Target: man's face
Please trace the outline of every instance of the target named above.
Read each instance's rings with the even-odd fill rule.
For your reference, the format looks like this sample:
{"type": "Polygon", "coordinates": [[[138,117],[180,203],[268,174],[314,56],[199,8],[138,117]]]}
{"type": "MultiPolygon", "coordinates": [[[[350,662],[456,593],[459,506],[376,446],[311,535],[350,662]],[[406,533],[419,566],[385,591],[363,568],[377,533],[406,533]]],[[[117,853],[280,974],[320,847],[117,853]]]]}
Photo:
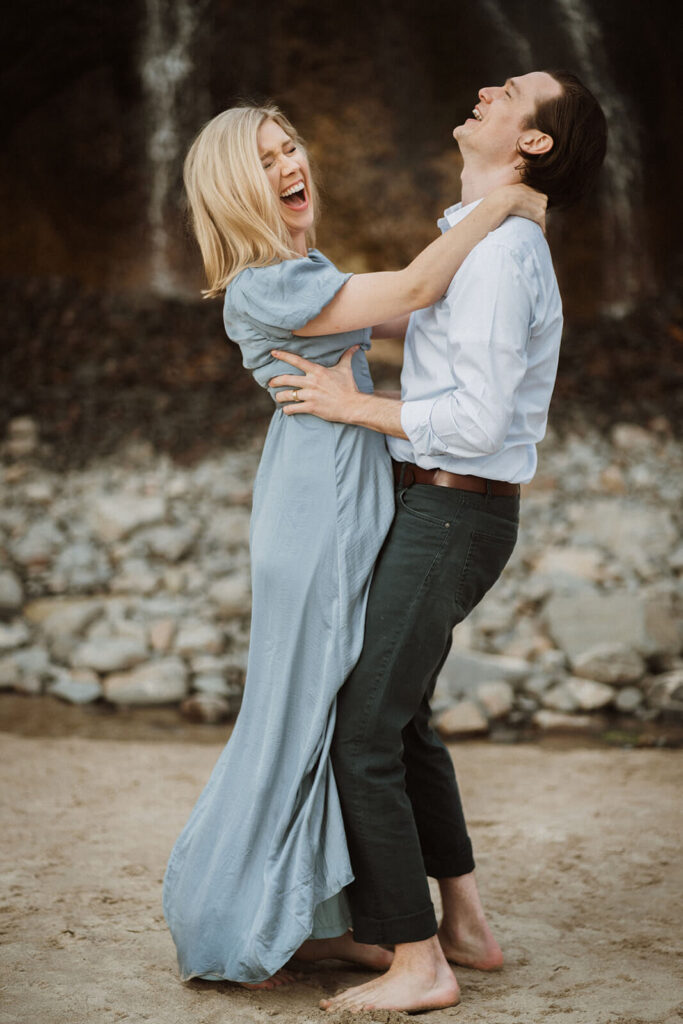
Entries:
{"type": "Polygon", "coordinates": [[[484,87],[479,92],[479,101],[473,110],[473,116],[468,118],[454,129],[453,134],[464,156],[470,153],[475,153],[490,163],[503,166],[518,158],[517,145],[525,125],[539,103],[561,95],[562,89],[558,82],[545,72],[533,72],[508,79],[502,86],[484,87]]]}

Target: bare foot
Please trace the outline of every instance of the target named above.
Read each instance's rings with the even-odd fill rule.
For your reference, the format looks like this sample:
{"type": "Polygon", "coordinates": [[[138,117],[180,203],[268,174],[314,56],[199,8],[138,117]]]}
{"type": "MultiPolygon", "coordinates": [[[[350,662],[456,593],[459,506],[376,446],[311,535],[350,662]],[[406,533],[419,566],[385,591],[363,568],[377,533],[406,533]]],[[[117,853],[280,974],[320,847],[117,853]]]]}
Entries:
{"type": "Polygon", "coordinates": [[[481,970],[495,970],[503,966],[503,954],[487,922],[473,872],[466,875],[439,879],[443,908],[443,918],[437,934],[446,959],[455,964],[481,970]]]}
{"type": "Polygon", "coordinates": [[[253,983],[238,982],[239,985],[249,990],[271,990],[275,988],[290,984],[297,979],[297,975],[290,971],[284,969],[280,969],[271,977],[261,982],[253,983]]]}
{"type": "Polygon", "coordinates": [[[494,937],[485,919],[478,929],[474,929],[468,934],[462,930],[457,934],[453,934],[442,926],[439,930],[438,937],[446,959],[452,963],[462,966],[480,970],[488,971],[500,969],[503,965],[504,959],[502,951],[494,937]]]}
{"type": "Polygon", "coordinates": [[[328,939],[308,940],[298,949],[292,959],[309,962],[325,959],[336,959],[362,966],[370,970],[385,971],[390,967],[394,957],[394,953],[384,949],[380,946],[355,942],[351,930],[344,934],[328,939]]]}
{"type": "Polygon", "coordinates": [[[431,1010],[456,1005],[460,998],[458,983],[451,969],[445,960],[435,937],[423,942],[398,945],[394,961],[390,969],[381,977],[365,984],[350,988],[331,999],[320,1000],[319,1006],[328,1012],[343,1010],[354,1012],[377,1009],[389,1009],[407,1011],[431,1010]]]}

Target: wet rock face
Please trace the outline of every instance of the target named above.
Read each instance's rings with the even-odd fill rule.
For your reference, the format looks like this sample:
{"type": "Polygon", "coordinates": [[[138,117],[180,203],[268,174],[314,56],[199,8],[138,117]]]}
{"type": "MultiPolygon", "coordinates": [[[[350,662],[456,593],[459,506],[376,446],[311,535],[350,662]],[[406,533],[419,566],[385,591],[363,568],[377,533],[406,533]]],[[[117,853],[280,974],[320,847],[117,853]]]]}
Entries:
{"type": "Polygon", "coordinates": [[[596,286],[605,294],[611,277],[648,276],[642,255],[647,245],[660,261],[653,265],[654,280],[680,244],[670,230],[676,169],[681,163],[683,141],[667,128],[678,115],[682,69],[668,46],[670,5],[657,0],[625,19],[618,0],[542,3],[444,4],[438,0],[392,7],[389,25],[383,5],[366,5],[362,19],[353,19],[339,0],[324,4],[264,1],[257,6],[179,0],[94,5],[79,1],[51,10],[33,0],[5,12],[0,81],[0,97],[9,125],[0,180],[1,272],[74,275],[97,285],[198,289],[198,260],[184,233],[180,191],[182,157],[199,125],[237,97],[275,97],[308,138],[329,190],[323,243],[340,259],[377,267],[412,257],[419,242],[431,238],[438,208],[458,198],[458,163],[449,133],[475,103],[478,88],[542,65],[573,68],[603,95],[613,123],[613,153],[607,203],[597,194],[555,232],[556,256],[568,308],[596,307],[596,286]],[[648,139],[666,139],[666,147],[650,144],[643,155],[633,149],[645,125],[648,139]],[[644,228],[636,199],[625,211],[620,208],[641,190],[646,199],[644,228]],[[639,258],[621,269],[616,265],[627,248],[639,258]]]}
{"type": "MultiPolygon", "coordinates": [[[[14,457],[6,450],[0,469],[7,484],[0,493],[0,687],[35,696],[46,693],[75,704],[102,699],[113,705],[175,704],[188,720],[214,724],[238,713],[246,670],[251,606],[248,535],[251,488],[258,462],[259,437],[250,446],[203,458],[188,468],[147,447],[133,446],[83,468],[59,473],[35,455],[14,457]],[[77,567],[107,565],[107,572],[89,577],[65,572],[67,564],[77,567]],[[88,553],[87,559],[73,559],[74,548],[88,553]]],[[[633,434],[630,448],[625,429],[615,437],[598,433],[585,422],[581,431],[560,438],[551,431],[540,449],[540,473],[523,494],[520,539],[504,574],[468,619],[454,630],[453,647],[439,677],[432,703],[438,730],[446,737],[554,730],[597,730],[618,719],[677,721],[683,720],[683,568],[680,557],[683,499],[683,445],[660,427],[633,434]],[[617,467],[628,491],[628,504],[605,483],[604,469],[617,467]]]]}

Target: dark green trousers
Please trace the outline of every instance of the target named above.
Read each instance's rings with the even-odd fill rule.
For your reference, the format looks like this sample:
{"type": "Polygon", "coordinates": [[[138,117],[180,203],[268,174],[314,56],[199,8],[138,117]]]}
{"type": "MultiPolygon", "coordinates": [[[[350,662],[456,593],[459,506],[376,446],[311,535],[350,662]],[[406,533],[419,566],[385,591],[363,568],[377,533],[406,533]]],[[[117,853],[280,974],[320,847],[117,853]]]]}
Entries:
{"type": "Polygon", "coordinates": [[[475,867],[451,757],[430,724],[430,701],[438,674],[450,649],[452,628],[466,617],[501,574],[516,542],[519,507],[518,497],[497,497],[418,484],[396,491],[396,517],[376,565],[367,608],[364,648],[356,667],[340,692],[332,756],[355,879],[348,889],[356,941],[371,943],[400,943],[423,940],[436,933],[437,925],[426,876],[441,878],[467,874],[475,867]]]}

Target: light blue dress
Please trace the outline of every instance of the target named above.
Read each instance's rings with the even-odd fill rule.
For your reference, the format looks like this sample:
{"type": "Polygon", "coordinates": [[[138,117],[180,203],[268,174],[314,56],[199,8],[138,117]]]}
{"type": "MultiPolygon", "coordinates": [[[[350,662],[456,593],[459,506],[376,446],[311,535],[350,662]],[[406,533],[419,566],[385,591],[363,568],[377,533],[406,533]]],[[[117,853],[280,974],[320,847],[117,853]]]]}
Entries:
{"type": "MultiPolygon", "coordinates": [[[[272,976],[307,938],[341,935],[350,925],[344,888],[353,878],[329,752],[335,721],[336,695],[358,658],[362,647],[366,602],[373,566],[393,518],[393,484],[383,435],[356,426],[329,423],[309,415],[286,416],[278,406],[270,424],[254,488],[251,528],[252,618],[250,650],[243,703],[234,731],[171,854],[162,888],[164,913],[177,947],[181,979],[196,977],[257,982],[272,976]]],[[[290,350],[330,366],[354,343],[363,346],[352,361],[358,389],[373,391],[365,351],[369,346],[369,330],[309,338],[291,334],[319,313],[347,280],[319,251],[310,249],[308,257],[242,271],[227,287],[224,318],[229,337],[240,344],[244,363],[263,387],[276,374],[297,371],[269,355],[273,347],[290,350]]]]}

